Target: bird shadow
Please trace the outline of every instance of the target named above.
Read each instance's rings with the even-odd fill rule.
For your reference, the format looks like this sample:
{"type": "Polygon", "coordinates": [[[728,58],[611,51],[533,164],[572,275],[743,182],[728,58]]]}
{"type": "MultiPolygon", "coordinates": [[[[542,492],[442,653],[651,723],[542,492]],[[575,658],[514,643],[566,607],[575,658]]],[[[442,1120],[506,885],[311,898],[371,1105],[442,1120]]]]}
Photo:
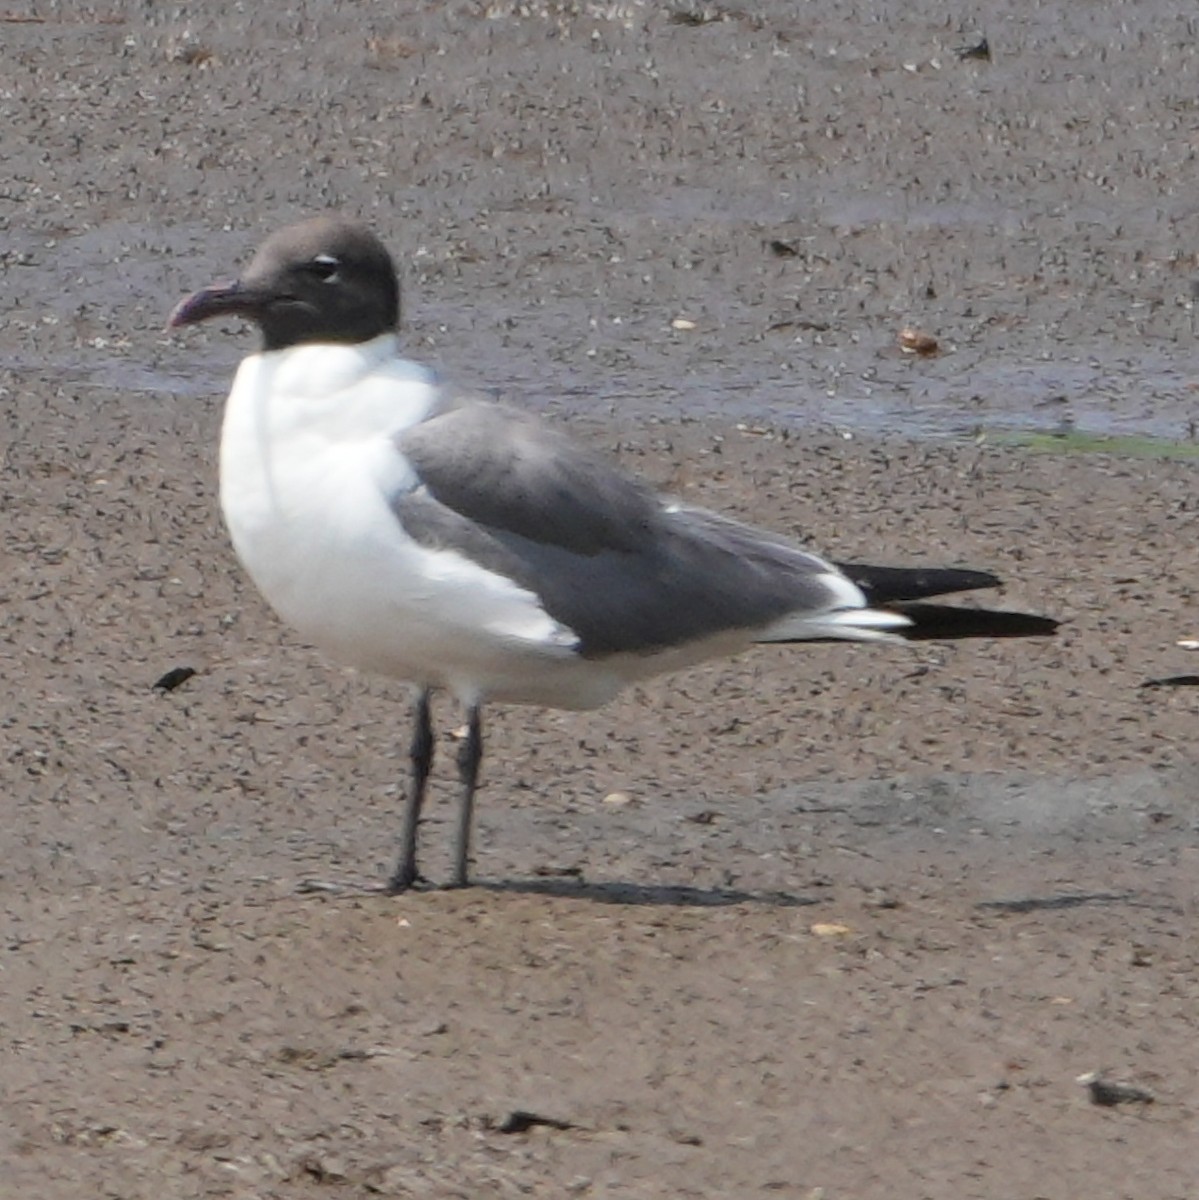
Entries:
{"type": "Polygon", "coordinates": [[[1045,896],[1033,896],[979,901],[975,905],[975,909],[1004,913],[1026,913],[1038,911],[1056,911],[1091,906],[1103,906],[1119,904],[1141,905],[1137,895],[1132,892],[1109,893],[1105,892],[1090,893],[1074,893],[1045,896]]]}
{"type": "Polygon", "coordinates": [[[474,881],[471,886],[477,890],[501,894],[522,894],[569,899],[583,899],[598,903],[629,906],[710,908],[750,904],[771,907],[804,907],[818,904],[816,899],[779,891],[749,891],[732,888],[703,888],[681,885],[636,883],[625,881],[590,882],[575,876],[496,881],[492,880],[474,881]]]}
{"type": "MultiPolygon", "coordinates": [[[[443,892],[486,893],[501,895],[529,895],[567,899],[580,899],[602,904],[649,907],[714,908],[749,904],[781,908],[795,908],[817,905],[818,899],[775,890],[749,891],[732,888],[702,888],[683,885],[633,883],[628,881],[590,882],[573,873],[538,878],[513,880],[474,880],[464,889],[442,885],[425,879],[420,879],[410,894],[427,895],[443,892]]],[[[296,883],[290,894],[303,897],[395,898],[385,883],[307,878],[296,883]]]]}

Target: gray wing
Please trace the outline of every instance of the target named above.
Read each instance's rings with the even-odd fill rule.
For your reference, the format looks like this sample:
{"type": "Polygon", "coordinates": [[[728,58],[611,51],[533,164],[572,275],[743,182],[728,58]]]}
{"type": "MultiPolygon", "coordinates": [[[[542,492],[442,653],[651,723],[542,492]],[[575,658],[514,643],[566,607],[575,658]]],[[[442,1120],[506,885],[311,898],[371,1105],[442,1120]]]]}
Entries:
{"type": "Polygon", "coordinates": [[[397,434],[396,446],[416,468],[419,486],[391,497],[392,508],[410,536],[425,546],[452,549],[515,580],[538,595],[547,613],[578,636],[580,653],[588,656],[661,650],[732,629],[756,630],[790,614],[825,610],[839,599],[829,577],[836,569],[781,539],[701,509],[665,503],[649,488],[535,419],[493,404],[470,404],[397,434]]]}
{"type": "Polygon", "coordinates": [[[633,550],[646,544],[660,505],[651,489],[614,469],[604,458],[582,447],[533,418],[493,403],[470,403],[412,427],[397,436],[395,445],[411,461],[427,491],[444,506],[491,529],[502,530],[585,554],[611,549],[633,550]]]}

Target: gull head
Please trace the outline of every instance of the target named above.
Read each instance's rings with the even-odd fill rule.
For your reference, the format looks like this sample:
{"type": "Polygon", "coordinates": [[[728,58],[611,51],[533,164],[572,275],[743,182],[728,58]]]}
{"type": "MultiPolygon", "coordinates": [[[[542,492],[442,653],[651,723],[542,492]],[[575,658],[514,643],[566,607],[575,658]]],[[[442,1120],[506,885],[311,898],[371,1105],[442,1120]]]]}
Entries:
{"type": "Polygon", "coordinates": [[[169,330],[221,316],[239,316],[258,325],[266,351],[307,343],[357,344],[394,330],[399,320],[399,289],[394,263],[384,244],[362,223],[336,215],[325,215],[283,228],[265,241],[239,279],[202,288],[179,302],[167,321],[169,330]]]}

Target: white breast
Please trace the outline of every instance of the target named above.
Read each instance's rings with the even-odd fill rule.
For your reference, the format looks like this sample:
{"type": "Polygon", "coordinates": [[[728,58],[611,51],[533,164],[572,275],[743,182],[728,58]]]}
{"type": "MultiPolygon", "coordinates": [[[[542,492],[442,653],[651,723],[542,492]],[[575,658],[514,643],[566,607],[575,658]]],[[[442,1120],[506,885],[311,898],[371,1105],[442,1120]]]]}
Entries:
{"type": "Polygon", "coordinates": [[[227,403],[221,443],[221,505],[238,556],[267,600],[304,638],[345,664],[426,684],[446,684],[465,699],[528,690],[528,699],[542,701],[541,668],[571,659],[574,638],[544,613],[533,594],[455,554],[429,551],[409,539],[389,507],[389,497],[416,483],[411,467],[395,447],[393,435],[431,415],[438,402],[438,387],[428,371],[399,357],[394,334],[357,346],[308,345],[250,356],[241,364],[227,403]]]}

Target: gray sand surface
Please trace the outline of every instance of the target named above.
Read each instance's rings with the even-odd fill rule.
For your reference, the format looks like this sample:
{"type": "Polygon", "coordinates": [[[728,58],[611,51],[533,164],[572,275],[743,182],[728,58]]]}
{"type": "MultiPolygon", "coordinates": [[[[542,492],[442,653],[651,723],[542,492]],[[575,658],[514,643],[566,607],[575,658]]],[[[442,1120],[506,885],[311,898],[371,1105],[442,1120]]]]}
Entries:
{"type": "MultiPolygon", "coordinates": [[[[0,883],[0,1196],[61,1200],[560,1197],[1193,1198],[1198,1144],[1199,687],[1142,685],[1199,670],[1178,639],[1199,636],[1199,492],[1191,289],[1195,271],[1196,15],[1183,3],[813,5],[482,4],[106,5],[29,2],[0,11],[0,269],[0,567],[0,783],[5,831],[0,883]],[[215,449],[223,391],[252,337],[235,323],[167,337],[161,326],[179,296],[242,263],[266,231],[333,204],[368,217],[398,253],[412,354],[560,422],[666,489],[807,540],[836,558],[990,567],[1009,582],[993,603],[1055,614],[1067,623],[1052,642],[775,648],[650,683],[596,714],[490,711],[474,889],[391,898],[296,888],[299,883],[378,880],[391,859],[406,765],[405,689],[334,669],[280,628],[234,562],[216,510],[215,449]],[[997,443],[1003,430],[1060,427],[1176,438],[1180,458],[1037,453],[997,443]],[[1105,1108],[1076,1079],[1092,1070],[1154,1096],[1105,1108]],[[896,340],[906,325],[937,337],[940,356],[905,356],[896,340]],[[176,665],[198,673],[167,695],[150,685],[176,665]],[[985,32],[992,61],[957,58],[985,32]]],[[[453,780],[447,746],[425,835],[429,875],[446,876],[453,780]]],[[[462,718],[443,701],[437,728],[450,737],[462,718]]]]}

